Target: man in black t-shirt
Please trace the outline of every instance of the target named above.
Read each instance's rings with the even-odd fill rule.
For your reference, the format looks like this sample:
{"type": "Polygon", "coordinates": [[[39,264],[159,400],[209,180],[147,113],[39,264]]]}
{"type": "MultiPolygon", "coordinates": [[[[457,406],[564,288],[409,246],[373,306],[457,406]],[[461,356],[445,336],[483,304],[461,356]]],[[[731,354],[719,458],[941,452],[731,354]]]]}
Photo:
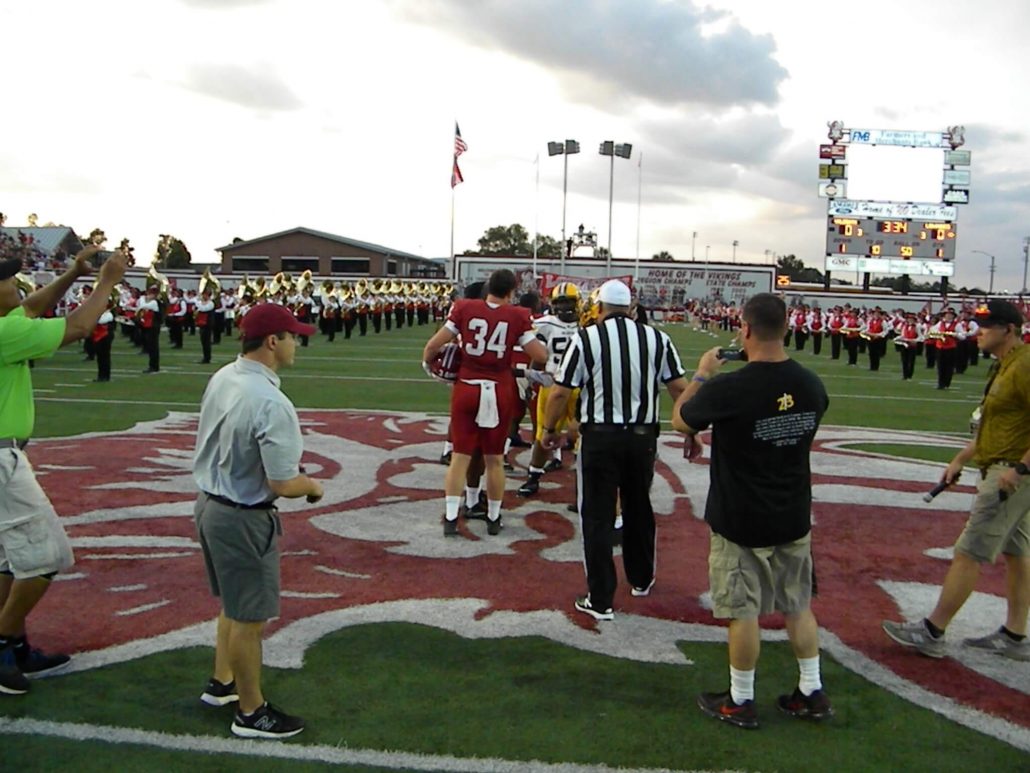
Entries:
{"type": "Polygon", "coordinates": [[[783,344],[787,326],[786,307],[781,299],[768,293],[755,296],[743,307],[741,341],[748,364],[739,370],[713,378],[724,362],[717,348],[704,353],[688,389],[676,400],[672,427],[687,434],[688,458],[697,458],[703,451],[697,433],[712,426],[710,482],[705,518],[711,529],[709,570],[714,617],[729,619],[730,691],[700,694],[697,704],[705,713],[743,728],[759,726],[754,701],[754,679],[760,645],[759,615],[782,611],[800,673],[798,689],[778,699],[780,709],[793,716],[819,720],[832,716],[831,704],[822,689],[819,665],[818,625],[810,607],[814,579],[810,545],[811,482],[809,452],[818,426],[829,402],[820,378],[788,357],[783,344]]]}

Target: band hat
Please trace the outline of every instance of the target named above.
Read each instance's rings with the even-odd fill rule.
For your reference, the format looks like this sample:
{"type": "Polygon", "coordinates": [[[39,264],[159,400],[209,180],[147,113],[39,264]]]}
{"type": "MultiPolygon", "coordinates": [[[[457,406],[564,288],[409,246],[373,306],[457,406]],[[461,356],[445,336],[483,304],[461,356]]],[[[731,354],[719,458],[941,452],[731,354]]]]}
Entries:
{"type": "Polygon", "coordinates": [[[262,339],[267,336],[287,332],[304,336],[310,336],[315,334],[317,330],[315,326],[299,322],[290,311],[283,306],[275,303],[265,302],[255,306],[245,314],[239,324],[242,332],[242,338],[246,340],[257,339],[262,339]]]}
{"type": "Polygon", "coordinates": [[[615,279],[611,279],[602,284],[598,293],[598,301],[610,305],[627,307],[631,305],[632,298],[630,289],[626,284],[619,280],[615,279]]]}
{"type": "Polygon", "coordinates": [[[0,260],[0,280],[4,280],[14,276],[22,270],[22,260],[19,258],[7,258],[9,259],[0,260]]]}
{"type": "Polygon", "coordinates": [[[976,321],[982,326],[1004,325],[1012,324],[1018,327],[1023,324],[1024,319],[1018,308],[1009,302],[1002,300],[993,300],[977,309],[975,316],[976,321]]]}

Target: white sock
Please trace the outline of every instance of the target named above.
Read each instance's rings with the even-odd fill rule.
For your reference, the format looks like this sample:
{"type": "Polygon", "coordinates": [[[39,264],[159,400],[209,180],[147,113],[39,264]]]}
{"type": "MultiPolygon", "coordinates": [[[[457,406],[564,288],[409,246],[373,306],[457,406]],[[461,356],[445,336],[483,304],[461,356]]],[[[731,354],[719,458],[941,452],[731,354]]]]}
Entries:
{"type": "Polygon", "coordinates": [[[443,450],[444,455],[453,451],[453,444],[449,441],[444,441],[443,450]]]}
{"type": "Polygon", "coordinates": [[[471,508],[478,504],[481,488],[479,487],[474,488],[466,487],[465,492],[465,499],[466,507],[471,508]]]}
{"type": "Polygon", "coordinates": [[[500,516],[500,511],[502,500],[492,500],[488,499],[488,517],[490,521],[497,520],[500,516]]]}
{"type": "Polygon", "coordinates": [[[506,439],[504,447],[504,455],[506,456],[509,451],[511,447],[512,441],[510,437],[506,439]]]}
{"type": "Polygon", "coordinates": [[[620,513],[619,515],[617,515],[615,520],[614,527],[617,530],[623,528],[623,517],[620,513]]]}
{"type": "Polygon", "coordinates": [[[730,666],[730,679],[731,683],[730,692],[732,700],[739,705],[748,700],[754,700],[754,692],[755,670],[738,670],[730,666]]]}
{"type": "Polygon", "coordinates": [[[461,497],[460,496],[445,496],[445,516],[448,521],[453,521],[457,519],[461,497]]]}
{"type": "Polygon", "coordinates": [[[797,658],[799,669],[799,688],[803,695],[808,696],[814,692],[822,689],[820,670],[820,657],[817,655],[810,658],[797,658]]]}

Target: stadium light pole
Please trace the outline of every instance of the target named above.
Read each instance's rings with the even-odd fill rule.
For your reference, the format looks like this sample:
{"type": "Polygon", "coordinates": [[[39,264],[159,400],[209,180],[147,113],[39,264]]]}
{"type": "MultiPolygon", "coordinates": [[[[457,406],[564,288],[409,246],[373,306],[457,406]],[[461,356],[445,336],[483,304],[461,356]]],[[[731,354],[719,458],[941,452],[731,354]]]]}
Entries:
{"type": "Polygon", "coordinates": [[[980,250],[972,250],[973,253],[981,254],[990,258],[990,267],[989,269],[990,279],[988,295],[993,294],[993,289],[995,273],[995,256],[984,251],[980,250]]]}
{"type": "Polygon", "coordinates": [[[695,253],[696,241],[699,232],[693,231],[692,234],[691,260],[692,262],[696,261],[695,253]]]}
{"type": "Polygon", "coordinates": [[[736,250],[739,245],[739,240],[732,240],[732,255],[731,262],[735,262],[736,250]]]}
{"type": "Polygon", "coordinates": [[[606,258],[606,276],[611,276],[612,246],[612,223],[613,201],[614,161],[615,156],[627,159],[631,157],[632,144],[624,143],[617,144],[613,141],[604,141],[600,143],[599,150],[600,155],[610,157],[610,178],[608,232],[608,252],[606,258]]]}
{"type": "Polygon", "coordinates": [[[1021,294],[1025,296],[1028,292],[1027,284],[1028,264],[1030,262],[1030,236],[1028,236],[1023,238],[1024,265],[1023,280],[1021,294]]]}
{"type": "Polygon", "coordinates": [[[563,176],[562,237],[560,263],[560,273],[564,276],[567,250],[566,235],[566,214],[568,155],[580,153],[580,146],[577,140],[567,139],[563,142],[548,142],[548,156],[564,155],[563,176]]]}

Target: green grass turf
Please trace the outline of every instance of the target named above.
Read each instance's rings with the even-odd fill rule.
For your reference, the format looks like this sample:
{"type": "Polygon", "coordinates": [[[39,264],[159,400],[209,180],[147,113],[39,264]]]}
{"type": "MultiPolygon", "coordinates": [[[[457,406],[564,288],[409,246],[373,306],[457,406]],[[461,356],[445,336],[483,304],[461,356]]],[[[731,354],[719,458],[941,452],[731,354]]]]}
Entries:
{"type": "MultiPolygon", "coordinates": [[[[703,716],[695,705],[696,693],[725,686],[725,647],[684,642],[679,647],[695,665],[645,664],[574,650],[537,637],[471,641],[445,631],[411,624],[395,623],[356,627],[329,634],[309,649],[302,671],[265,670],[265,687],[285,708],[308,718],[309,728],[290,744],[313,744],[443,755],[684,769],[808,770],[1025,770],[1027,755],[940,718],[925,709],[874,688],[827,657],[822,660],[825,681],[832,686],[837,717],[820,725],[784,716],[772,707],[777,693],[794,688],[797,667],[786,643],[766,643],[762,655],[762,679],[757,689],[762,730],[750,734],[703,716]]],[[[219,738],[227,736],[232,708],[204,708],[197,699],[210,665],[210,650],[194,648],[38,683],[26,698],[0,704],[0,712],[60,722],[94,723],[219,738]]],[[[69,744],[22,736],[17,743],[3,742],[5,770],[58,769],[69,744]]],[[[207,755],[133,750],[117,748],[117,769],[125,769],[133,754],[142,769],[183,769],[211,761],[207,755]]],[[[220,770],[242,769],[253,761],[221,755],[220,770]]],[[[104,744],[93,744],[95,763],[116,752],[104,744]]],[[[281,766],[261,762],[261,770],[278,770],[281,766]]]]}
{"type": "MultiPolygon", "coordinates": [[[[301,672],[266,670],[267,691],[290,710],[306,716],[312,725],[294,744],[346,744],[350,747],[635,766],[768,770],[1026,770],[1027,756],[888,694],[824,658],[824,672],[839,715],[821,727],[784,718],[770,707],[775,694],[792,688],[797,668],[783,643],[763,647],[759,692],[764,730],[747,735],[702,716],[693,704],[697,691],[725,687],[725,646],[683,644],[696,667],[640,664],[577,651],[537,639],[470,642],[443,631],[391,623],[337,632],[318,643],[301,672]],[[600,737],[590,730],[599,723],[609,729],[600,737]]],[[[36,364],[37,412],[36,437],[128,428],[138,421],[162,418],[169,411],[196,411],[208,376],[235,356],[237,343],[225,340],[216,350],[214,365],[199,365],[199,339],[186,336],[186,349],[176,352],[163,343],[161,375],[142,375],[146,361],[121,337],[115,344],[113,382],[94,385],[95,367],[74,347],[36,364]]],[[[210,665],[211,650],[195,649],[38,683],[26,697],[0,700],[0,714],[227,737],[228,710],[207,710],[196,699],[210,665]]],[[[298,352],[296,367],[283,372],[283,387],[299,407],[446,412],[449,391],[426,378],[419,365],[421,350],[433,329],[422,327],[328,343],[320,337],[298,352]]],[[[829,360],[828,346],[818,358],[808,351],[795,356],[822,376],[832,399],[825,423],[949,433],[964,437],[987,371],[983,365],[956,379],[953,391],[938,392],[932,372],[921,368],[913,382],[901,382],[897,357],[891,351],[878,374],[829,360]]],[[[20,736],[0,738],[0,770],[309,770],[317,765],[20,736]]],[[[705,349],[730,342],[728,333],[714,338],[681,326],[667,326],[690,373],[705,349]]],[[[864,443],[864,450],[948,461],[953,449],[864,443]]]]}
{"type": "MultiPolygon", "coordinates": [[[[33,378],[37,393],[36,437],[49,437],[103,429],[126,429],[139,420],[160,418],[170,411],[196,411],[209,374],[235,356],[238,343],[226,339],[216,348],[213,365],[199,365],[199,338],[187,336],[184,350],[173,350],[162,340],[161,374],[143,375],[146,360],[121,336],[114,346],[112,383],[94,385],[95,364],[84,361],[77,346],[62,350],[52,359],[36,363],[33,378]]],[[[332,345],[319,335],[308,348],[299,348],[295,366],[283,372],[283,388],[300,408],[347,408],[447,412],[449,391],[426,377],[420,367],[421,350],[434,327],[405,328],[345,341],[340,336],[332,345]]],[[[863,358],[853,369],[843,361],[830,361],[828,345],[817,358],[808,350],[795,357],[822,377],[832,400],[825,424],[967,434],[969,416],[981,396],[987,369],[982,364],[955,378],[952,390],[936,391],[935,373],[920,366],[914,381],[902,382],[896,352],[889,352],[878,373],[870,372],[863,358]]],[[[724,332],[713,338],[679,324],[663,328],[673,337],[689,374],[706,348],[730,343],[732,337],[724,332]]],[[[667,419],[672,404],[665,395],[663,413],[667,419]]]]}

